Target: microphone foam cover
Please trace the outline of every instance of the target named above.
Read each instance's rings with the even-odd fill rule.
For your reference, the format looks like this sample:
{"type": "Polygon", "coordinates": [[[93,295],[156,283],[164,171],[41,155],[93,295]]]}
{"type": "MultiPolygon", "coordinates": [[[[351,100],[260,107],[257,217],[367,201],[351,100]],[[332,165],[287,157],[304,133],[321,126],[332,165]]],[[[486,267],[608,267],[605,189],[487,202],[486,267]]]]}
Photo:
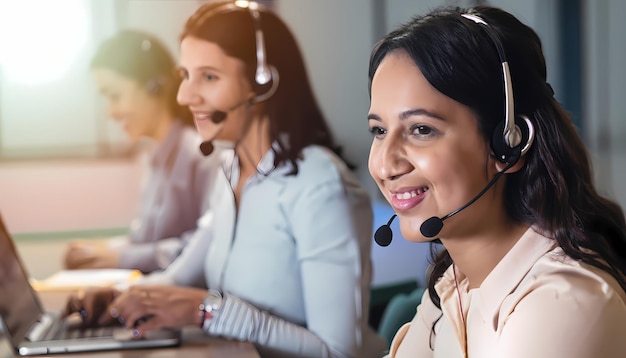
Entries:
{"type": "Polygon", "coordinates": [[[204,141],[200,144],[199,148],[203,155],[206,156],[210,155],[214,150],[214,147],[211,141],[204,141]]]}
{"type": "Polygon", "coordinates": [[[432,217],[427,220],[420,226],[420,230],[421,234],[425,237],[430,238],[434,237],[439,234],[443,226],[443,221],[438,217],[432,217]]]}
{"type": "Polygon", "coordinates": [[[227,113],[223,111],[216,111],[211,114],[211,121],[216,124],[218,124],[224,121],[227,117],[227,113]]]}
{"type": "Polygon", "coordinates": [[[376,231],[374,235],[375,242],[380,246],[385,247],[389,245],[391,243],[393,234],[391,228],[387,225],[381,225],[376,231]]]}

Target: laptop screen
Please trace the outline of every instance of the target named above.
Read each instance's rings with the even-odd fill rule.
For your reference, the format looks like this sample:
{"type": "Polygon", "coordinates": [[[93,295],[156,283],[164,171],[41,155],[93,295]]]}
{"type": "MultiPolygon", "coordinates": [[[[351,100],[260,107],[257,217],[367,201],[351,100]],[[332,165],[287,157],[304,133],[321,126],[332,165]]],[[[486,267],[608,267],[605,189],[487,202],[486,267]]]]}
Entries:
{"type": "Polygon", "coordinates": [[[27,274],[22,264],[12,240],[0,216],[0,316],[3,322],[4,335],[9,337],[14,345],[23,340],[26,334],[35,321],[37,321],[43,312],[41,305],[35,293],[29,283],[27,274]]]}

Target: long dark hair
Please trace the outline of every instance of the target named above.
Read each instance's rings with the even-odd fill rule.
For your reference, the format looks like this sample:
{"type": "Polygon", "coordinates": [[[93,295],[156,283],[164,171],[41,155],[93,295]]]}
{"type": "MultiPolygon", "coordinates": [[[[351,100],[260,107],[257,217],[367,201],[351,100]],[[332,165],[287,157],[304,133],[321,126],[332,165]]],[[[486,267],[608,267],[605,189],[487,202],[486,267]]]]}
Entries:
{"type": "MultiPolygon", "coordinates": [[[[275,155],[274,167],[277,167],[286,162],[290,162],[294,169],[291,174],[297,174],[298,170],[297,161],[301,156],[302,149],[313,144],[329,148],[340,156],[340,148],[335,145],[330,129],[316,100],[307,75],[304,61],[296,40],[284,22],[276,15],[263,7],[259,7],[260,19],[260,27],[263,33],[267,63],[275,67],[279,75],[279,82],[276,92],[267,100],[262,103],[262,111],[269,116],[270,139],[279,145],[279,150],[274,149],[275,155]]],[[[257,65],[255,31],[252,15],[248,9],[235,6],[230,2],[212,2],[203,5],[187,21],[180,39],[191,36],[217,44],[228,55],[242,60],[246,66],[246,74],[258,95],[266,93],[273,84],[257,85],[254,78],[257,65]]]]}
{"type": "Polygon", "coordinates": [[[143,86],[153,94],[159,96],[165,100],[171,113],[176,119],[189,126],[194,126],[193,116],[186,106],[181,106],[177,103],[176,96],[181,80],[176,74],[176,64],[173,57],[162,42],[155,37],[142,31],[126,29],[119,32],[102,42],[92,58],[91,69],[108,69],[143,86]]]}
{"type": "MultiPolygon", "coordinates": [[[[599,195],[593,184],[588,153],[569,116],[555,99],[546,79],[546,67],[540,40],[536,33],[507,12],[493,7],[480,6],[469,9],[439,8],[425,16],[415,18],[383,38],[374,48],[370,60],[369,74],[370,84],[376,70],[384,57],[392,51],[399,50],[407,52],[430,84],[443,94],[471,108],[479,119],[478,128],[488,142],[496,125],[504,119],[503,73],[494,43],[482,26],[462,17],[464,13],[479,15],[497,33],[506,54],[511,73],[516,113],[527,115],[534,126],[536,134],[534,144],[526,155],[523,169],[507,176],[505,187],[505,208],[508,216],[517,222],[535,226],[551,235],[569,257],[609,272],[626,291],[626,225],[623,211],[617,204],[599,195]]],[[[445,250],[434,250],[433,264],[428,283],[429,295],[436,306],[440,307],[440,300],[433,287],[452,263],[449,253],[445,250]]]]}

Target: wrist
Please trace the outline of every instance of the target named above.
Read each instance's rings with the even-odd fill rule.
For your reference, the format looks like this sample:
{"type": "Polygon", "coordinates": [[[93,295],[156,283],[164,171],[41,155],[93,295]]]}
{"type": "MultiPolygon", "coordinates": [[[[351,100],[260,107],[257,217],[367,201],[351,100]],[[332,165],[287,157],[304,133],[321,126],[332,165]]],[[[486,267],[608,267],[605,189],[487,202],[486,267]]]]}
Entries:
{"type": "Polygon", "coordinates": [[[204,329],[205,324],[207,323],[217,315],[222,305],[223,298],[222,293],[218,290],[213,289],[209,289],[206,295],[203,300],[199,305],[199,326],[204,329]]]}

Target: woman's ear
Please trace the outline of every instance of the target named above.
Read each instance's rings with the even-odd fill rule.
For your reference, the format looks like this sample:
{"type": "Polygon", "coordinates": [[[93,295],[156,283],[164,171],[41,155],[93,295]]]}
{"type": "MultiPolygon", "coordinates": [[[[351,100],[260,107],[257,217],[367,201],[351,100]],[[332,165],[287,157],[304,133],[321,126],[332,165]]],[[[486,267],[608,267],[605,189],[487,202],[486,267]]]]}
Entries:
{"type": "Polygon", "coordinates": [[[146,84],[146,88],[147,92],[153,95],[157,95],[161,93],[166,81],[161,75],[160,77],[149,80],[146,84]]]}
{"type": "MultiPolygon", "coordinates": [[[[514,165],[505,172],[507,174],[513,173],[518,171],[522,168],[525,163],[525,156],[522,156],[514,165]]],[[[504,163],[498,160],[494,160],[496,169],[499,172],[505,169],[508,165],[508,163],[504,163]]]]}

